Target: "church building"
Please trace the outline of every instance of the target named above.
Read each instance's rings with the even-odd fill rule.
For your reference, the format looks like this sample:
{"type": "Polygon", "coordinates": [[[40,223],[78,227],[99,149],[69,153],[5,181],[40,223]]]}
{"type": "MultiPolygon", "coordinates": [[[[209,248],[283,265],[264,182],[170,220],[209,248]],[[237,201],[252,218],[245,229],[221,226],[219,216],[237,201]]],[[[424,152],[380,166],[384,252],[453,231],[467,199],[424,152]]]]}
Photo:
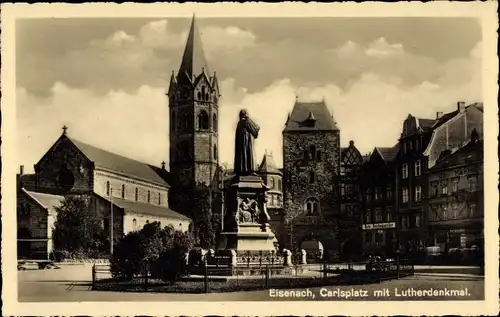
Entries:
{"type": "Polygon", "coordinates": [[[35,166],[35,175],[19,175],[18,202],[18,254],[19,258],[44,259],[48,258],[53,250],[52,239],[53,228],[57,215],[57,210],[65,196],[85,194],[91,196],[91,206],[101,215],[104,231],[110,233],[114,240],[131,231],[139,230],[147,223],[158,221],[163,226],[171,225],[175,228],[185,232],[191,229],[191,219],[169,208],[168,199],[169,191],[168,174],[164,166],[158,167],[127,158],[69,137],[65,126],[62,134],[35,166]],[[25,185],[22,181],[26,179],[30,181],[25,185]]]}

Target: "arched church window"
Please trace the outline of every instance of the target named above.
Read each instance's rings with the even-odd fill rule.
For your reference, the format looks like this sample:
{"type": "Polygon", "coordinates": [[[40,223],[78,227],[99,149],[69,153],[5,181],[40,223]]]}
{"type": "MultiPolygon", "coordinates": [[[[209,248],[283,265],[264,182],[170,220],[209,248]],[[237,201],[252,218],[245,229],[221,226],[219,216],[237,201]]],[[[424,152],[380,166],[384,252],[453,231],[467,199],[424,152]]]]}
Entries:
{"type": "Polygon", "coordinates": [[[311,197],[307,199],[305,203],[305,209],[306,215],[318,215],[320,211],[319,199],[318,201],[318,199],[314,197],[311,197]]]}
{"type": "Polygon", "coordinates": [[[209,127],[209,120],[207,112],[205,110],[201,110],[198,116],[198,129],[201,130],[207,130],[209,127]]]}
{"type": "Polygon", "coordinates": [[[106,195],[109,196],[110,196],[110,183],[108,180],[106,183],[106,195]]]}
{"type": "Polygon", "coordinates": [[[213,116],[213,120],[212,125],[214,131],[217,132],[218,128],[217,121],[217,116],[214,112],[213,116]]]}
{"type": "Polygon", "coordinates": [[[148,190],[147,195],[147,202],[150,203],[151,194],[150,190],[148,190]]]}
{"type": "Polygon", "coordinates": [[[137,229],[137,220],[134,218],[132,223],[133,231],[136,231],[137,229]]]}
{"type": "Polygon", "coordinates": [[[200,100],[203,99],[203,100],[207,100],[208,98],[207,99],[208,94],[206,92],[206,87],[203,85],[201,88],[201,95],[202,99],[201,97],[200,100]]]}
{"type": "Polygon", "coordinates": [[[122,184],[121,189],[121,198],[124,199],[125,197],[125,186],[126,185],[122,184]]]}
{"type": "Polygon", "coordinates": [[[135,191],[135,201],[138,201],[138,189],[136,186],[135,191]]]}

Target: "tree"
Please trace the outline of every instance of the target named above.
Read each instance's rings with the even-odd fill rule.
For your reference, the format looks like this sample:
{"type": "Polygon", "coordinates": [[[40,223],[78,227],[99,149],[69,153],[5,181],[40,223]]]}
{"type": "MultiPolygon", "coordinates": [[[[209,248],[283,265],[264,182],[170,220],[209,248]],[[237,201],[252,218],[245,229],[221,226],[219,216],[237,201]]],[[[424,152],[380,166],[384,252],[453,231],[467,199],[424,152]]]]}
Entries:
{"type": "Polygon", "coordinates": [[[187,234],[176,230],[171,226],[166,227],[162,229],[159,222],[153,222],[144,226],[140,231],[130,232],[118,241],[113,255],[111,259],[111,272],[113,277],[119,279],[131,280],[134,276],[150,272],[152,277],[161,279],[167,281],[173,281],[187,272],[186,255],[192,245],[191,237],[187,234]]]}
{"type": "Polygon", "coordinates": [[[90,203],[91,199],[89,195],[78,195],[74,196],[65,196],[60,207],[56,208],[57,216],[54,227],[53,236],[54,250],[64,251],[70,254],[79,254],[89,257],[97,257],[101,254],[105,253],[106,249],[105,243],[106,237],[102,224],[102,220],[97,211],[92,208],[90,203]]]}

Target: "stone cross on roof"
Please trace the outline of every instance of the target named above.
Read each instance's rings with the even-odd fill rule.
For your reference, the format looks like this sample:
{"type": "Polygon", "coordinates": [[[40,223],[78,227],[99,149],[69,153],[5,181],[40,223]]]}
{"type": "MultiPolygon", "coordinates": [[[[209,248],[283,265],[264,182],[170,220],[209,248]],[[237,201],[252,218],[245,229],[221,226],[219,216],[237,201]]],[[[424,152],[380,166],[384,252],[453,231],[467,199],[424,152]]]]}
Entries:
{"type": "Polygon", "coordinates": [[[63,132],[63,135],[66,135],[67,133],[67,129],[69,128],[65,125],[64,124],[62,128],[63,132]]]}

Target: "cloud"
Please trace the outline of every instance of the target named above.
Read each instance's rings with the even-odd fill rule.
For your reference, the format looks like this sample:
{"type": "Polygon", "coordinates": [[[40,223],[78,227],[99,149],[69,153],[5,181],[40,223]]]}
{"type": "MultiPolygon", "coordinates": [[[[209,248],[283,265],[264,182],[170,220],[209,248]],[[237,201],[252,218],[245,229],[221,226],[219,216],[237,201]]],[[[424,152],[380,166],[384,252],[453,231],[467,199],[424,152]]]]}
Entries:
{"type": "MultiPolygon", "coordinates": [[[[413,85],[407,84],[400,77],[367,72],[351,80],[349,85],[342,87],[335,83],[303,85],[285,77],[276,80],[262,90],[251,92],[231,77],[219,83],[223,95],[220,101],[220,124],[219,145],[221,161],[232,165],[234,149],[234,131],[240,109],[245,108],[261,127],[261,133],[256,143],[256,159],[260,160],[267,149],[272,152],[278,165],[282,166],[282,132],[287,115],[292,110],[297,94],[300,100],[325,100],[341,131],[341,145],[346,146],[351,139],[362,153],[370,152],[374,146],[391,146],[397,142],[403,120],[409,113],[422,118],[434,118],[437,111],[449,112],[454,110],[457,101],[462,100],[469,102],[482,100],[480,74],[470,65],[475,63],[465,59],[456,59],[443,66],[441,70],[446,73],[436,81],[425,80],[413,85]],[[458,73],[462,74],[460,81],[449,81],[458,73]]],[[[18,138],[20,163],[30,167],[36,162],[57,138],[61,132],[60,128],[65,123],[69,128],[69,134],[78,139],[126,156],[157,165],[163,160],[168,161],[169,142],[168,137],[168,108],[163,89],[145,85],[132,92],[112,89],[101,95],[89,89],[77,89],[62,83],[57,83],[52,87],[50,97],[38,97],[21,88],[17,91],[18,138]]]]}
{"type": "Polygon", "coordinates": [[[482,57],[482,49],[483,45],[482,41],[481,41],[477,43],[470,52],[470,56],[477,59],[481,59],[482,57]]]}
{"type": "Polygon", "coordinates": [[[367,56],[381,57],[385,57],[404,53],[402,44],[389,44],[385,38],[381,37],[373,42],[369,45],[365,52],[367,56]]]}
{"type": "Polygon", "coordinates": [[[19,164],[25,165],[29,171],[61,134],[63,124],[68,126],[68,134],[80,140],[128,157],[151,163],[159,166],[161,161],[168,159],[168,141],[165,137],[168,133],[168,109],[163,90],[147,86],[143,86],[133,93],[128,93],[116,90],[112,90],[102,95],[89,90],[72,88],[62,83],[56,83],[52,89],[49,97],[39,97],[29,93],[23,88],[17,89],[17,144],[21,145],[18,149],[19,164]]]}

